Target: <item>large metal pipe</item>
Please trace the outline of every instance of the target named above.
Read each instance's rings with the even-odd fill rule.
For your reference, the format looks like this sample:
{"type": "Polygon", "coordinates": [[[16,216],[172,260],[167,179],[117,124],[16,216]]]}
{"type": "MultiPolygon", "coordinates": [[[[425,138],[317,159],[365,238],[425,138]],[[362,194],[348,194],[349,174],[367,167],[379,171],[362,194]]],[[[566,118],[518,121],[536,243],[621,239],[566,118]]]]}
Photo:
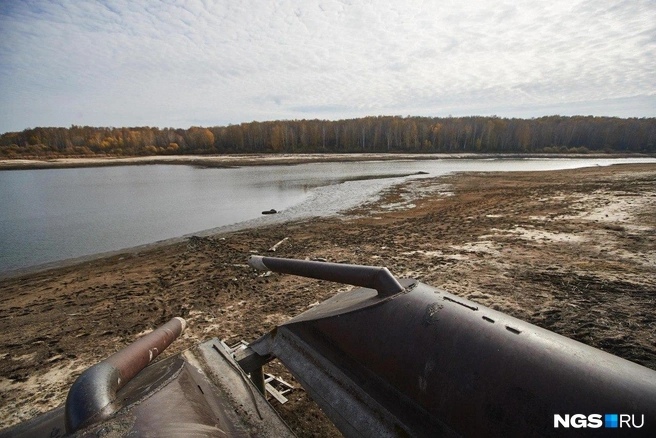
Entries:
{"type": "Polygon", "coordinates": [[[111,405],[115,398],[118,391],[142,370],[178,337],[186,329],[186,321],[179,317],[175,317],[162,326],[149,333],[101,362],[89,368],[80,375],[71,387],[68,394],[65,406],[66,428],[68,433],[72,433],[81,428],[93,422],[107,418],[114,412],[111,405]]]}
{"type": "MultiPolygon", "coordinates": [[[[647,368],[438,289],[407,279],[399,281],[407,287],[406,292],[384,300],[373,299],[371,289],[358,289],[341,293],[301,314],[251,344],[249,348],[261,358],[277,357],[306,389],[345,436],[560,436],[568,430],[582,432],[586,426],[588,434],[608,433],[617,436],[633,431],[645,436],[656,436],[656,371],[647,368]]],[[[346,278],[339,272],[327,274],[321,277],[346,278]]],[[[271,259],[265,265],[274,265],[271,259]]]]}
{"type": "Polygon", "coordinates": [[[366,266],[347,264],[312,261],[258,256],[249,256],[249,264],[255,269],[272,271],[280,273],[284,273],[364,287],[377,290],[379,297],[388,297],[402,292],[406,289],[400,284],[387,268],[383,267],[366,266]]]}

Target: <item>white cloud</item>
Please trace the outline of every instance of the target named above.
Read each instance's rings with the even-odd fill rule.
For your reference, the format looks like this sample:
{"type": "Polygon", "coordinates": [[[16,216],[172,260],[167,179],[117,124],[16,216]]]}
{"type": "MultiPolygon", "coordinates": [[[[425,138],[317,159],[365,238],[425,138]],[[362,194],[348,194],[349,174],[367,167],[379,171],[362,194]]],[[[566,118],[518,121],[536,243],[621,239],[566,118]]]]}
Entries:
{"type": "Polygon", "coordinates": [[[178,126],[209,125],[284,118],[335,118],[383,114],[421,115],[494,114],[531,117],[553,108],[566,115],[585,110],[596,115],[656,116],[656,5],[651,0],[602,1],[551,0],[545,1],[347,1],[323,0],[140,2],[125,0],[98,2],[61,2],[2,2],[0,10],[0,132],[35,126],[82,124],[178,126]]]}

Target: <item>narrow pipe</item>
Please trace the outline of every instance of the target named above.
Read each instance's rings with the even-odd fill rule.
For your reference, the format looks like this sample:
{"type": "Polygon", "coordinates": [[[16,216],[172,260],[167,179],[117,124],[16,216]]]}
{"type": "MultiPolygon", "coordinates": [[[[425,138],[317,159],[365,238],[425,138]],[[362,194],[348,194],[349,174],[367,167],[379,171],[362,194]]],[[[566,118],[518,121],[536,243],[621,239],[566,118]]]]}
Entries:
{"type": "Polygon", "coordinates": [[[378,296],[382,298],[391,296],[404,291],[404,288],[390,272],[387,268],[336,263],[322,262],[258,256],[249,256],[249,265],[258,270],[268,270],[276,272],[330,281],[378,290],[378,296]]]}
{"type": "Polygon", "coordinates": [[[80,375],[71,387],[68,394],[65,406],[66,427],[67,433],[72,433],[91,423],[108,417],[112,413],[112,409],[105,409],[116,399],[116,393],[142,370],[178,337],[186,329],[186,320],[176,317],[168,322],[97,364],[89,368],[80,375]]]}

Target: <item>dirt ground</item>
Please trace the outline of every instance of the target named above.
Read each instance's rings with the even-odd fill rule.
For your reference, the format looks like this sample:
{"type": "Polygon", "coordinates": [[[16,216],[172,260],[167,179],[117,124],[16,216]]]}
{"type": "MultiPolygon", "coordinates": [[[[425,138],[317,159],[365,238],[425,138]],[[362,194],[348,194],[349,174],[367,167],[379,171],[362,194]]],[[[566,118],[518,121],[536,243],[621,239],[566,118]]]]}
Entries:
{"type": "MultiPolygon", "coordinates": [[[[385,266],[399,278],[412,277],[656,370],[656,163],[545,172],[464,174],[410,181],[385,193],[382,199],[335,218],[310,220],[207,237],[194,237],[182,242],[0,281],[0,428],[32,417],[63,402],[67,389],[81,371],[174,316],[187,318],[189,329],[169,349],[172,354],[215,336],[228,342],[251,341],[314,304],[345,290],[344,286],[278,274],[264,275],[246,266],[250,253],[385,266]],[[266,250],[285,238],[273,254],[266,250]]],[[[286,405],[272,404],[299,436],[333,436],[338,433],[295,381],[296,388],[286,405]]],[[[279,363],[272,363],[267,371],[293,381],[279,363]]]]}

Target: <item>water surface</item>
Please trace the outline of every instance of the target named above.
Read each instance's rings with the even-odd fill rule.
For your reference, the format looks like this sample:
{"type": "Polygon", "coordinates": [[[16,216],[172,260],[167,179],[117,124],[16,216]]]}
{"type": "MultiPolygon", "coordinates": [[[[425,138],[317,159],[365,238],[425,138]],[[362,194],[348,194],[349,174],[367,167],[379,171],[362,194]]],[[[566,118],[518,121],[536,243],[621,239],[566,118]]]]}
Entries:
{"type": "Polygon", "coordinates": [[[375,198],[381,190],[406,179],[407,175],[422,171],[429,174],[415,177],[432,177],[458,171],[513,171],[562,169],[627,162],[656,162],[652,159],[491,159],[480,160],[381,161],[377,162],[319,163],[282,166],[259,166],[230,169],[204,168],[180,165],[160,165],[36,170],[0,171],[0,274],[45,263],[122,249],[212,229],[233,229],[295,219],[334,214],[375,198]],[[279,215],[263,217],[261,212],[272,208],[283,211],[279,215]]]}

